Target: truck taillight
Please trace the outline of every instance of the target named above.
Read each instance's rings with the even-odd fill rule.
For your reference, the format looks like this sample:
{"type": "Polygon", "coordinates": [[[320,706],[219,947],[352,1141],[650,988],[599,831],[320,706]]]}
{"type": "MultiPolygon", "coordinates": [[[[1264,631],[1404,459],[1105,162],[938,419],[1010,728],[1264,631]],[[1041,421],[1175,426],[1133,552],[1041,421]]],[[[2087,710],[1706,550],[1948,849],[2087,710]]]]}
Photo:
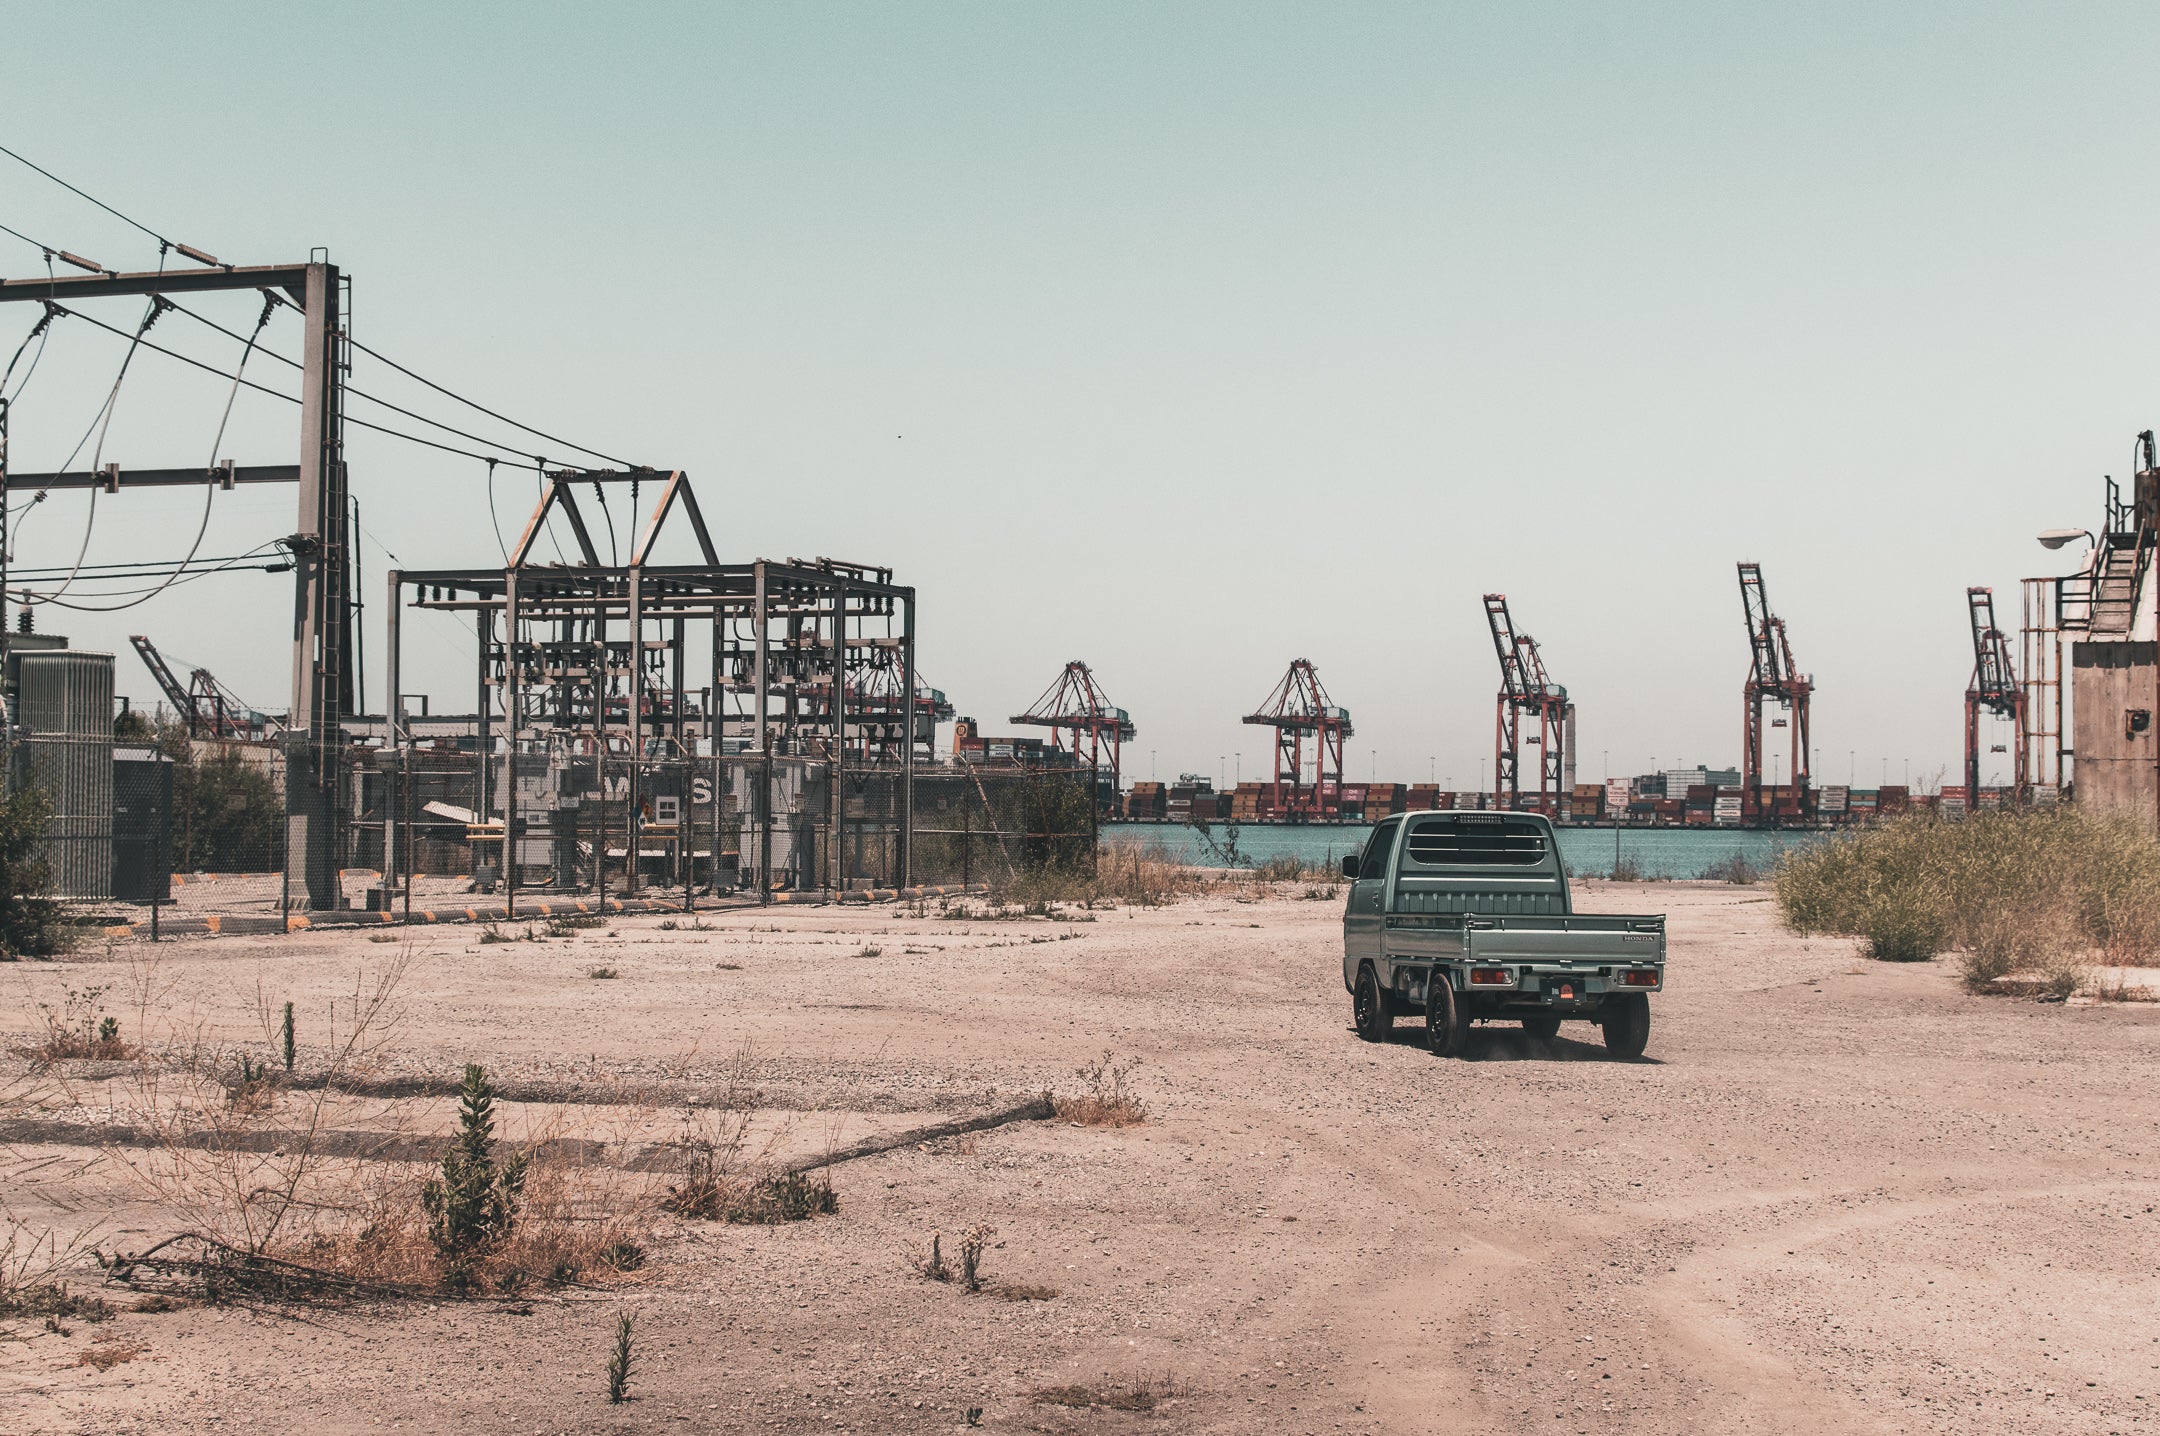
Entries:
{"type": "Polygon", "coordinates": [[[1659,985],[1659,975],[1655,970],[1643,969],[1636,969],[1625,972],[1624,979],[1625,985],[1639,987],[1655,987],[1659,985]]]}
{"type": "Polygon", "coordinates": [[[1511,985],[1510,973],[1504,968],[1473,968],[1470,975],[1470,980],[1473,985],[1511,985]]]}

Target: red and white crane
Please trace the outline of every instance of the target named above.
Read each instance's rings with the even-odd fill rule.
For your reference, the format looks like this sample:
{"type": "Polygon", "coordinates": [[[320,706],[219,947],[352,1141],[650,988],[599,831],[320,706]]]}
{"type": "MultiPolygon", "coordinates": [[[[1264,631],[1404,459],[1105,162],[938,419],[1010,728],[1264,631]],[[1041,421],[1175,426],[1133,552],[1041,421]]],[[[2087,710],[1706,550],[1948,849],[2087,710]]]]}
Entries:
{"type": "MultiPolygon", "coordinates": [[[[1804,818],[1809,807],[1809,708],[1813,679],[1799,672],[1793,659],[1783,620],[1774,615],[1768,602],[1760,565],[1742,561],[1736,566],[1751,646],[1751,670],[1744,686],[1743,815],[1748,820],[1774,821],[1778,817],[1804,818]],[[1769,812],[1763,805],[1764,709],[1773,703],[1790,714],[1790,783],[1794,796],[1789,804],[1772,804],[1769,812]]],[[[1788,726],[1787,718],[1773,717],[1770,726],[1788,726]]]]}
{"type": "Polygon", "coordinates": [[[1574,710],[1564,687],[1550,680],[1534,637],[1516,632],[1505,594],[1484,594],[1484,604],[1503,678],[1496,702],[1495,806],[1504,809],[1528,808],[1558,818],[1572,775],[1571,751],[1574,710]],[[1519,772],[1520,748],[1527,745],[1541,749],[1536,795],[1525,801],[1519,772]],[[1534,733],[1524,733],[1526,716],[1535,725],[1534,733]]]}
{"type": "Polygon", "coordinates": [[[2023,796],[2029,784],[2026,693],[2016,678],[2005,634],[1995,625],[1991,588],[1968,587],[1968,608],[1976,666],[1965,693],[1965,774],[1967,811],[1978,808],[1980,785],[1980,714],[1984,711],[2014,723],[2014,738],[2010,744],[1993,746],[1993,751],[2013,751],[2013,792],[2023,796]]]}
{"type": "Polygon", "coordinates": [[[1111,704],[1086,663],[1075,660],[1067,664],[1059,676],[1027,711],[1008,720],[1016,724],[1051,728],[1053,747],[1065,752],[1068,738],[1075,758],[1084,757],[1088,767],[1097,774],[1097,786],[1107,765],[1110,794],[1118,793],[1122,743],[1136,736],[1136,727],[1126,711],[1111,704]]]}
{"type": "Polygon", "coordinates": [[[1333,817],[1340,809],[1346,739],[1355,732],[1348,711],[1332,703],[1312,663],[1299,657],[1255,712],[1242,718],[1242,722],[1275,729],[1275,760],[1269,787],[1269,808],[1282,821],[1315,821],[1333,817]],[[1309,746],[1311,779],[1307,779],[1309,746]]]}

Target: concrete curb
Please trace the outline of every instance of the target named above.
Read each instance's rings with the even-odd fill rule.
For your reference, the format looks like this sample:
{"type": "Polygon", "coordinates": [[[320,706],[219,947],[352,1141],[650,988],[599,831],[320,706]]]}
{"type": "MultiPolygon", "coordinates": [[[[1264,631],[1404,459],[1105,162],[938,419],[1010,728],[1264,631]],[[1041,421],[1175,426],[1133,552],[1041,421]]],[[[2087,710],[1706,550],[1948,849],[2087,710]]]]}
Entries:
{"type": "MultiPolygon", "coordinates": [[[[577,915],[672,915],[753,910],[763,905],[753,899],[686,906],[656,899],[588,899],[564,898],[521,900],[514,910],[504,904],[452,908],[414,909],[410,913],[350,911],[307,915],[207,915],[202,917],[160,919],[159,937],[251,935],[484,922],[539,921],[577,915]]],[[[934,897],[987,894],[988,884],[829,892],[784,892],[772,894],[772,904],[817,905],[919,900],[934,897]]],[[[149,938],[152,932],[148,921],[106,925],[98,931],[110,939],[149,938]]]]}

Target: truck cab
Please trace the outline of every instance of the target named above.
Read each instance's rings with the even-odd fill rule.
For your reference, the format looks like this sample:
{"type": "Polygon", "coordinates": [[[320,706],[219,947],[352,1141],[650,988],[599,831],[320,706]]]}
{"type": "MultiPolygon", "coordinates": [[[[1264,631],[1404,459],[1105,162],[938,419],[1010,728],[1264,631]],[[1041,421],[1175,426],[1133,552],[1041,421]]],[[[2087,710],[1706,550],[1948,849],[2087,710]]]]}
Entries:
{"type": "Polygon", "coordinates": [[[1350,888],[1345,908],[1343,974],[1360,1037],[1384,1040],[1399,1015],[1424,1015],[1428,1045],[1440,1055],[1462,1055],[1473,1023],[1511,1022],[1537,1040],[1551,1040],[1567,1020],[1594,1023],[1616,1056],[1641,1056],[1651,1030],[1649,996],[1665,986],[1665,917],[1576,914],[1550,820],[1531,812],[1445,811],[1396,815],[1378,824],[1359,853],[1343,861],[1350,888]]]}

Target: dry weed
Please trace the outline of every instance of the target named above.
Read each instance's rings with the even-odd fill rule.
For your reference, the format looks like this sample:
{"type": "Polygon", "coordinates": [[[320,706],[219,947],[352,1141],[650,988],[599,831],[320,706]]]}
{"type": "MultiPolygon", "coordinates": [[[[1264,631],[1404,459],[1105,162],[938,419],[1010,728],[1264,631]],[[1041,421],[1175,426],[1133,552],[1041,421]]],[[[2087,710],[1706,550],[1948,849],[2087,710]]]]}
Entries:
{"type": "Polygon", "coordinates": [[[1053,1109],[1058,1117],[1081,1125],[1123,1127],[1145,1122],[1147,1114],[1145,1101],[1132,1089],[1130,1078],[1139,1065],[1137,1058],[1119,1059],[1107,1048],[1100,1058],[1076,1070],[1082,1086],[1079,1092],[1053,1095],[1053,1109]]]}
{"type": "Polygon", "coordinates": [[[110,1371],[114,1366],[134,1360],[147,1353],[147,1348],[134,1342],[116,1341],[108,1344],[92,1346],[77,1353],[75,1365],[91,1367],[101,1372],[110,1371]]]}
{"type": "Polygon", "coordinates": [[[1131,1412],[1148,1412],[1187,1393],[1168,1373],[1156,1377],[1136,1377],[1121,1381],[1107,1376],[1092,1384],[1075,1383],[1037,1389],[1030,1398],[1035,1404],[1088,1409],[1101,1409],[1131,1412]]]}

